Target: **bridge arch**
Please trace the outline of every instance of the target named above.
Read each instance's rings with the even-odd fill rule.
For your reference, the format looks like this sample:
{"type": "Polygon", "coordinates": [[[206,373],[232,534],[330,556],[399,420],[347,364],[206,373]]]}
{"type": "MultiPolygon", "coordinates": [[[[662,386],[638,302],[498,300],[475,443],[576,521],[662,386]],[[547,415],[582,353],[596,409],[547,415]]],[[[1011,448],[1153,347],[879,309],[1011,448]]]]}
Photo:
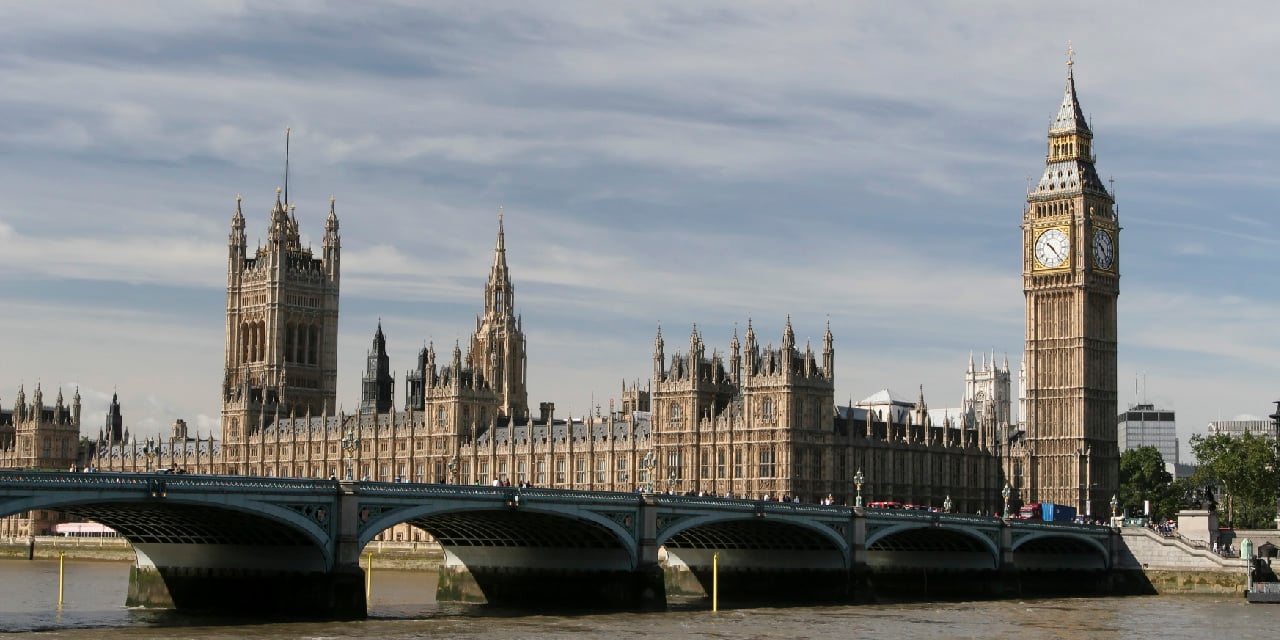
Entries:
{"type": "Polygon", "coordinates": [[[806,518],[795,518],[773,514],[763,517],[754,512],[736,513],[731,512],[691,516],[677,520],[658,532],[656,539],[658,545],[681,550],[775,551],[801,553],[811,556],[837,553],[839,568],[848,569],[851,564],[851,549],[844,534],[819,521],[806,518]]]}
{"type": "Polygon", "coordinates": [[[1000,548],[997,542],[981,530],[959,525],[942,522],[919,521],[899,523],[879,529],[868,534],[865,544],[872,562],[878,559],[885,565],[909,564],[898,560],[908,558],[911,565],[961,566],[973,569],[995,569],[1000,563],[1000,548]]]}
{"type": "Polygon", "coordinates": [[[107,476],[101,484],[42,482],[38,490],[13,492],[0,501],[0,517],[33,510],[56,510],[72,518],[98,522],[114,529],[134,546],[135,551],[162,566],[168,561],[163,556],[184,545],[228,548],[273,545],[297,549],[294,559],[303,558],[310,570],[327,571],[334,566],[332,538],[333,516],[332,500],[310,501],[314,504],[277,504],[283,497],[269,494],[256,499],[243,494],[181,491],[182,482],[173,482],[173,492],[163,482],[147,484],[145,477],[131,476],[115,486],[107,476]]]}
{"type": "Polygon", "coordinates": [[[1036,531],[1016,537],[1011,545],[1011,549],[1015,555],[1015,562],[1020,569],[1111,569],[1111,555],[1109,549],[1099,540],[1091,536],[1061,531],[1036,531]]]}
{"type": "Polygon", "coordinates": [[[361,549],[380,532],[394,525],[405,523],[424,529],[446,548],[468,547],[549,549],[611,550],[622,553],[615,558],[620,568],[632,569],[637,565],[638,547],[633,529],[638,526],[634,514],[621,522],[586,509],[567,509],[554,503],[542,503],[526,500],[524,504],[494,505],[490,500],[470,503],[435,501],[385,510],[362,525],[357,541],[361,549]]]}

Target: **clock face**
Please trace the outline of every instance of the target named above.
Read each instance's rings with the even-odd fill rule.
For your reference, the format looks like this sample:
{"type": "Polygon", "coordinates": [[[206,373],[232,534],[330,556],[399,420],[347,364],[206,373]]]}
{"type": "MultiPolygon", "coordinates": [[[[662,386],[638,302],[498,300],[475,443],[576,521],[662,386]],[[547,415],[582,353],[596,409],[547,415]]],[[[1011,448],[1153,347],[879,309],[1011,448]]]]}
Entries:
{"type": "Polygon", "coordinates": [[[1092,249],[1095,265],[1103,269],[1110,269],[1114,262],[1114,242],[1111,235],[1107,232],[1103,230],[1097,230],[1093,238],[1092,249]]]}
{"type": "Polygon", "coordinates": [[[1039,264],[1048,268],[1057,268],[1066,263],[1069,257],[1070,243],[1068,236],[1062,229],[1052,228],[1041,233],[1037,238],[1034,245],[1034,255],[1039,264]]]}

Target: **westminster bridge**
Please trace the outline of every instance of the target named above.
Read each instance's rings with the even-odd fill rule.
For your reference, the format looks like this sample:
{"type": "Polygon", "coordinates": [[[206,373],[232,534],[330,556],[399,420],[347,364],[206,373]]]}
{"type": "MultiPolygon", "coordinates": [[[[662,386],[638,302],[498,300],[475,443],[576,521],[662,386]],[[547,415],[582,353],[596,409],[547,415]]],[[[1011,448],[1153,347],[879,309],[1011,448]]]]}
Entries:
{"type": "Polygon", "coordinates": [[[127,597],[130,605],[166,605],[181,609],[294,614],[337,618],[364,617],[367,606],[359,553],[383,529],[406,522],[431,533],[446,551],[439,586],[441,601],[478,596],[491,603],[639,609],[664,607],[669,588],[696,580],[709,594],[713,563],[718,567],[720,598],[799,602],[869,601],[883,596],[975,598],[1055,593],[1116,593],[1118,535],[1110,527],[1023,521],[973,515],[682,496],[438,484],[386,483],[240,476],[0,471],[0,517],[35,510],[57,510],[67,518],[102,522],[131,542],[137,554],[127,597]]]}

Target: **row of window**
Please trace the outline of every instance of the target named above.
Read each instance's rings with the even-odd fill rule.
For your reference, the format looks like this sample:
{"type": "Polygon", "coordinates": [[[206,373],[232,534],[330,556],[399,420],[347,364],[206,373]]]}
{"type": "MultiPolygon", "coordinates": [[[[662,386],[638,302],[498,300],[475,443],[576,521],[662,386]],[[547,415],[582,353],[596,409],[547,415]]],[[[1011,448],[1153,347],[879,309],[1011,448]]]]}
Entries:
{"type": "MultiPolygon", "coordinates": [[[[291,363],[314,365],[319,363],[322,338],[321,324],[317,323],[295,323],[291,322],[286,325],[282,347],[284,362],[291,363]]],[[[265,321],[242,322],[239,332],[240,362],[259,362],[267,359],[268,333],[265,321]]]]}

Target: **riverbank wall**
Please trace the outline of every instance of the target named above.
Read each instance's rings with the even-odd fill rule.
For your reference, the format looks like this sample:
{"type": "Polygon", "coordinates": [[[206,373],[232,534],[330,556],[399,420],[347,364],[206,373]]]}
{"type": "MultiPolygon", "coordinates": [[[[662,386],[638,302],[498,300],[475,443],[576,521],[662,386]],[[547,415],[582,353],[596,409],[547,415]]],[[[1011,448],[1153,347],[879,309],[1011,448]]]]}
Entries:
{"type": "MultiPolygon", "coordinates": [[[[135,562],[135,553],[128,541],[119,537],[85,537],[37,536],[33,538],[0,538],[0,559],[58,559],[60,555],[69,560],[79,560],[121,562],[135,562]]],[[[365,568],[371,561],[374,570],[439,570],[443,560],[443,551],[439,544],[426,542],[387,542],[373,541],[366,546],[360,557],[360,565],[365,568]]]]}
{"type": "Polygon", "coordinates": [[[1115,569],[1141,571],[1156,593],[1163,595],[1178,594],[1198,594],[1243,595],[1247,587],[1247,565],[1241,558],[1224,557],[1214,552],[1201,542],[1174,536],[1165,536],[1144,527],[1126,527],[1121,529],[1120,546],[1115,563],[1115,569]]]}
{"type": "Polygon", "coordinates": [[[133,548],[127,540],[117,537],[85,537],[37,536],[33,538],[0,538],[0,559],[58,559],[60,555],[70,560],[81,560],[123,562],[134,562],[135,556],[133,548]]]}

